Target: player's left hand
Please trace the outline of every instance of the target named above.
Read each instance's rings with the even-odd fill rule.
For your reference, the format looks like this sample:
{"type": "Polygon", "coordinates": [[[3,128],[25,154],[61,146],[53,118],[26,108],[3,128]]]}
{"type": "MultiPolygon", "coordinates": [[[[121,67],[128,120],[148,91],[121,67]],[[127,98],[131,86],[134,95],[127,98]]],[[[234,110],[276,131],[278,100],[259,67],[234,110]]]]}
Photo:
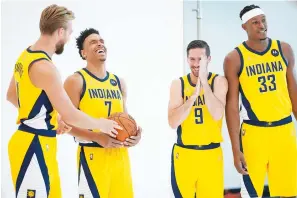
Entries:
{"type": "Polygon", "coordinates": [[[201,82],[202,85],[206,83],[208,83],[208,72],[207,65],[208,61],[207,56],[203,55],[201,57],[199,71],[199,78],[201,82]]]}
{"type": "Polygon", "coordinates": [[[131,136],[129,139],[128,137],[124,143],[125,147],[130,147],[134,146],[139,143],[140,139],[141,139],[142,129],[139,125],[138,127],[137,134],[136,136],[131,136]]]}
{"type": "Polygon", "coordinates": [[[58,123],[57,134],[62,135],[60,134],[69,133],[67,132],[71,131],[72,127],[68,126],[61,118],[62,117],[58,116],[58,123]]]}

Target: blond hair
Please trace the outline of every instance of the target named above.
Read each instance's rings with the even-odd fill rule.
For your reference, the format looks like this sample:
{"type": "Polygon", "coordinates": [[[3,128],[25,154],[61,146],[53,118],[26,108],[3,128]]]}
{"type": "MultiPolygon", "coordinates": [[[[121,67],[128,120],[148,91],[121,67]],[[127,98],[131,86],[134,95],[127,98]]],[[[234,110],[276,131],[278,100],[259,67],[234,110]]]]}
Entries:
{"type": "Polygon", "coordinates": [[[66,8],[66,7],[59,6],[55,4],[49,6],[43,10],[41,15],[39,27],[42,34],[47,34],[52,35],[53,32],[59,28],[67,28],[67,23],[71,20],[75,19],[74,13],[66,8]]]}

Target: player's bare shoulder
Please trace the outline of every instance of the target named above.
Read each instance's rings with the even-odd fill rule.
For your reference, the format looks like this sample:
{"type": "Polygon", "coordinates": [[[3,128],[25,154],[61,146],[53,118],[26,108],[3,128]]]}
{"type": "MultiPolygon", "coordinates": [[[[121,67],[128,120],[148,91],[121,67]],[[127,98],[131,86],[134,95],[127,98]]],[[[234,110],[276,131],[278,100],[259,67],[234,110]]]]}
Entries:
{"type": "Polygon", "coordinates": [[[71,75],[67,77],[64,83],[64,87],[67,92],[67,93],[71,90],[75,91],[76,92],[81,92],[83,88],[84,84],[84,80],[82,76],[82,75],[77,72],[76,72],[71,75]]]}
{"type": "Polygon", "coordinates": [[[226,78],[226,77],[219,75],[215,78],[214,83],[215,90],[216,89],[226,89],[227,91],[228,87],[228,82],[226,78]]]}
{"type": "Polygon", "coordinates": [[[179,79],[176,79],[172,80],[171,85],[171,91],[172,89],[177,90],[181,90],[181,86],[182,82],[181,84],[181,79],[177,78],[179,79]]]}
{"type": "Polygon", "coordinates": [[[66,80],[65,79],[65,83],[73,84],[71,85],[74,86],[82,86],[83,84],[83,77],[77,72],[73,73],[72,75],[68,76],[66,80]]]}
{"type": "Polygon", "coordinates": [[[230,72],[233,73],[239,73],[241,68],[242,60],[241,54],[238,49],[234,49],[225,56],[224,63],[224,70],[226,78],[227,76],[230,72]]]}

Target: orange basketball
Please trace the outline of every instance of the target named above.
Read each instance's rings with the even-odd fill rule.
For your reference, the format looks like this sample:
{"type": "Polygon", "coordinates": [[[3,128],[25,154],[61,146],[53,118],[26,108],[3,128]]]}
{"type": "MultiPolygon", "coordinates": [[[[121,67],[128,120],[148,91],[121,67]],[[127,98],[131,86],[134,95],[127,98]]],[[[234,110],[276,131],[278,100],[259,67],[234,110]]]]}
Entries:
{"type": "Polygon", "coordinates": [[[117,128],[118,133],[116,137],[116,139],[123,142],[128,138],[131,136],[136,136],[137,134],[137,126],[136,122],[133,117],[126,113],[122,112],[118,113],[115,113],[110,115],[110,116],[107,118],[115,121],[124,129],[122,130],[118,130],[117,128]]]}

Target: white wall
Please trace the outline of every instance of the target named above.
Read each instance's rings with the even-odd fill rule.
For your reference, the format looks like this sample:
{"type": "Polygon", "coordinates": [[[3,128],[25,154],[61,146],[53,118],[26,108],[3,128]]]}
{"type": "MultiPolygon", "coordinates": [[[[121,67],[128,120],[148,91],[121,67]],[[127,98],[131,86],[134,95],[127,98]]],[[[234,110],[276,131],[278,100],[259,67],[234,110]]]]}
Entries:
{"type": "MultiPolygon", "coordinates": [[[[241,29],[241,23],[239,15],[244,6],[252,4],[258,5],[263,9],[266,14],[268,22],[268,34],[272,39],[276,39],[288,42],[292,47],[297,58],[297,24],[292,22],[292,20],[297,18],[297,2],[279,1],[264,1],[260,2],[254,1],[202,1],[201,5],[202,11],[202,27],[200,39],[207,41],[210,46],[211,50],[212,61],[209,66],[210,71],[223,75],[223,62],[225,55],[242,42],[247,39],[245,31],[241,29]]],[[[233,166],[233,162],[230,141],[225,122],[223,128],[224,141],[223,146],[224,150],[225,178],[225,188],[237,188],[240,184],[240,177],[233,166]]],[[[196,13],[191,10],[197,7],[196,1],[185,1],[183,10],[184,22],[184,66],[188,69],[186,62],[186,48],[189,42],[197,38],[196,30],[197,26],[196,13]]]]}
{"type": "MultiPolygon", "coordinates": [[[[135,198],[170,197],[170,155],[175,136],[174,131],[169,129],[167,122],[167,106],[169,95],[169,87],[172,80],[182,75],[183,64],[182,23],[182,3],[178,0],[153,0],[139,1],[135,0],[121,1],[111,1],[86,0],[82,1],[63,1],[59,3],[73,10],[77,18],[74,22],[72,39],[61,56],[54,56],[53,60],[59,69],[63,79],[85,65],[81,59],[75,46],[75,39],[82,30],[89,27],[97,28],[105,40],[108,51],[108,59],[107,64],[108,70],[117,74],[126,80],[128,88],[128,109],[130,113],[143,128],[143,137],[141,143],[136,147],[130,149],[135,194],[135,198]]],[[[34,42],[39,36],[38,23],[42,9],[48,5],[57,1],[46,2],[42,1],[6,1],[2,5],[2,14],[1,18],[2,24],[2,57],[1,61],[2,73],[1,77],[2,85],[2,109],[1,113],[2,125],[1,151],[2,169],[2,197],[9,198],[14,197],[8,160],[7,149],[8,141],[16,129],[15,123],[17,112],[5,99],[7,89],[16,59],[23,50],[34,42]]],[[[58,136],[58,159],[62,183],[63,197],[69,198],[77,197],[76,148],[73,139],[69,135],[58,136]]]]}

